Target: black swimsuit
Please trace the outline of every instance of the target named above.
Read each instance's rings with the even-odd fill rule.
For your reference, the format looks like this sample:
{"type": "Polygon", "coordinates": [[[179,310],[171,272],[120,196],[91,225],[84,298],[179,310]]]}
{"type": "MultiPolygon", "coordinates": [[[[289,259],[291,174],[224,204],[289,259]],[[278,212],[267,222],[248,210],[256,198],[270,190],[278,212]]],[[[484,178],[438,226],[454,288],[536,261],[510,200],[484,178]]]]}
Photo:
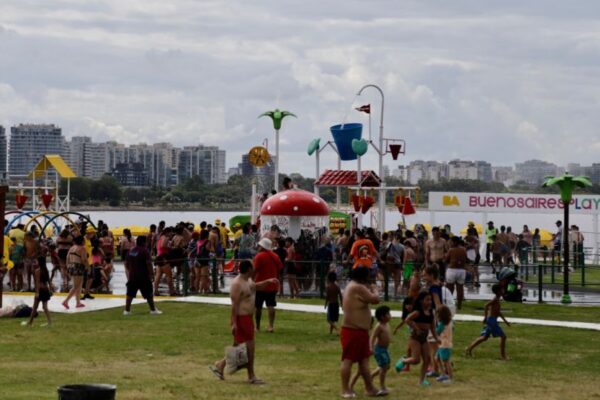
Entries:
{"type": "MultiPolygon", "coordinates": [[[[410,338],[415,340],[422,344],[427,343],[428,330],[426,328],[425,330],[421,329],[413,330],[411,332],[410,338]]],[[[431,325],[433,321],[433,314],[430,312],[429,316],[424,311],[419,311],[419,314],[413,321],[418,324],[426,324],[431,325]]]]}

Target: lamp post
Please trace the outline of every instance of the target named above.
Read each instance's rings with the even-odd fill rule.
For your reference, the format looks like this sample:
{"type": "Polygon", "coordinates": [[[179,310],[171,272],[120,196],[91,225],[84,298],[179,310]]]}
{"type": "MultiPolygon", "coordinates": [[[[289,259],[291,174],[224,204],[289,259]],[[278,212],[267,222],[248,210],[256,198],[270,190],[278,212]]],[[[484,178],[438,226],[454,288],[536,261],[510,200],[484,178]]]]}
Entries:
{"type": "Polygon", "coordinates": [[[592,186],[591,182],[588,177],[581,176],[575,177],[568,173],[566,173],[562,176],[556,177],[546,177],[542,186],[546,187],[554,185],[558,186],[560,190],[561,198],[564,208],[564,214],[562,246],[564,250],[563,255],[563,294],[561,302],[567,304],[572,303],[569,291],[569,247],[568,242],[569,236],[569,205],[572,199],[572,194],[575,187],[579,187],[583,188],[592,186]]]}
{"type": "MultiPolygon", "coordinates": [[[[385,185],[383,177],[383,155],[386,151],[383,147],[384,138],[383,133],[384,104],[384,96],[383,92],[379,86],[372,84],[367,84],[358,91],[357,96],[360,96],[363,91],[367,88],[371,87],[375,89],[380,93],[381,97],[381,108],[379,132],[379,150],[377,151],[379,158],[379,176],[382,182],[382,187],[386,186],[385,185]]],[[[385,232],[385,209],[386,189],[380,191],[379,204],[379,229],[382,233],[385,232]]]]}
{"type": "Polygon", "coordinates": [[[279,190],[278,184],[279,172],[279,131],[281,127],[282,120],[287,116],[291,116],[296,117],[296,115],[288,111],[283,111],[278,109],[274,109],[276,110],[266,112],[258,116],[258,118],[265,116],[271,117],[275,131],[275,163],[274,190],[277,191],[279,190]]]}

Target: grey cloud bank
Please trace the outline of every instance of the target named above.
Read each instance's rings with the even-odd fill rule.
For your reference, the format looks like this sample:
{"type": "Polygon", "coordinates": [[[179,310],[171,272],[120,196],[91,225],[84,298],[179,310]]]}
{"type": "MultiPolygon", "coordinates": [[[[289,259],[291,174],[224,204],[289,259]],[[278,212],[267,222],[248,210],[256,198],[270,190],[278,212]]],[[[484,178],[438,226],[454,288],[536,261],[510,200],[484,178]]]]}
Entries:
{"type": "MultiPolygon", "coordinates": [[[[377,83],[386,93],[385,135],[406,139],[408,152],[402,163],[418,158],[447,160],[451,158],[482,159],[505,165],[535,157],[562,164],[573,161],[584,163],[599,162],[600,135],[597,131],[600,75],[600,7],[597,2],[523,1],[370,1],[319,2],[139,0],[133,1],[33,1],[3,0],[0,9],[0,124],[7,126],[21,122],[49,122],[59,124],[66,135],[91,135],[95,141],[111,139],[126,143],[170,141],[177,145],[203,143],[227,148],[230,167],[248,148],[274,136],[269,122],[256,116],[277,106],[294,111],[300,118],[285,121],[282,136],[282,170],[314,175],[314,167],[304,150],[313,137],[329,138],[329,126],[346,120],[367,123],[365,115],[353,111],[353,106],[372,103],[374,132],[378,124],[380,99],[375,91],[367,91],[358,99],[354,94],[365,83],[377,83]]],[[[333,154],[326,154],[322,167],[334,167],[333,154]]],[[[364,165],[375,168],[375,156],[367,154],[364,165]]]]}

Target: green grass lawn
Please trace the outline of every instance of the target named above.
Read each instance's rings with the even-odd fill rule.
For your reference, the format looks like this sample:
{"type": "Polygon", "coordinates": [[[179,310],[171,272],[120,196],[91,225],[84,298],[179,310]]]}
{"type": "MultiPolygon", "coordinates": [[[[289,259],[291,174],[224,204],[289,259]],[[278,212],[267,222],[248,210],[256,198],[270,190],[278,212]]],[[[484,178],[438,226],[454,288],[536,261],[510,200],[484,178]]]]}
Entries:
{"type": "MultiPolygon", "coordinates": [[[[33,328],[23,328],[16,319],[1,319],[0,399],[56,399],[56,387],[63,384],[96,382],[117,384],[117,399],[330,399],[339,397],[339,359],[341,351],[338,337],[329,335],[323,315],[280,311],[277,316],[276,334],[259,333],[257,337],[257,375],[267,381],[267,385],[258,388],[246,384],[243,371],[223,382],[216,380],[206,366],[222,356],[224,347],[232,342],[228,327],[229,307],[178,303],[162,303],[163,316],[149,316],[145,306],[133,306],[134,316],[124,317],[119,309],[70,315],[54,314],[54,326],[50,329],[39,327],[40,319],[33,328]]],[[[390,398],[418,398],[503,399],[600,399],[600,387],[595,383],[600,370],[600,332],[519,325],[504,328],[508,336],[508,353],[511,361],[499,361],[499,340],[491,340],[475,350],[475,359],[465,359],[461,350],[480,333],[481,325],[477,323],[457,323],[455,333],[455,383],[449,385],[435,384],[426,390],[417,386],[417,370],[401,375],[389,374],[389,385],[393,390],[390,398]]],[[[560,316],[573,320],[600,321],[600,309],[504,304],[508,316],[546,317],[560,311],[560,316]]],[[[394,338],[391,350],[393,360],[405,352],[407,336],[404,331],[394,338]]],[[[480,313],[481,302],[468,302],[469,312],[480,313]]]]}

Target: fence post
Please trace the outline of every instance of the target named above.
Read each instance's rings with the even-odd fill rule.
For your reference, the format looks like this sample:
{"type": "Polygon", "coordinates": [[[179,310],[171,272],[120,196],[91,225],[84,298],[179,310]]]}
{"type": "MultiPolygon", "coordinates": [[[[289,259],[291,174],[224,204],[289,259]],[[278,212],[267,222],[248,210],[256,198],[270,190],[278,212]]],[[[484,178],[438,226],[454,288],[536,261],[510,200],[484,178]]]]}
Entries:
{"type": "Polygon", "coordinates": [[[210,261],[211,264],[212,286],[213,293],[216,294],[219,292],[219,285],[218,276],[217,259],[213,257],[210,261]]]}
{"type": "Polygon", "coordinates": [[[584,262],[581,266],[581,283],[582,287],[584,287],[586,283],[585,280],[585,271],[586,267],[584,262]]]}
{"type": "Polygon", "coordinates": [[[189,278],[190,273],[189,266],[189,260],[186,256],[186,259],[184,260],[183,271],[183,280],[182,284],[183,294],[184,296],[188,296],[189,292],[189,283],[190,285],[189,278]]]}
{"type": "Polygon", "coordinates": [[[542,297],[543,299],[542,292],[543,284],[542,265],[540,264],[538,264],[538,303],[543,303],[542,297]]]}
{"type": "Polygon", "coordinates": [[[320,260],[319,263],[319,285],[320,297],[324,299],[325,289],[325,266],[326,261],[324,260],[320,260]]]}
{"type": "Polygon", "coordinates": [[[388,266],[384,264],[383,268],[384,270],[384,301],[389,301],[389,271],[387,267],[388,266]]]}
{"type": "Polygon", "coordinates": [[[527,282],[529,279],[529,261],[525,266],[525,278],[527,282]]]}
{"type": "Polygon", "coordinates": [[[551,283],[554,284],[555,282],[555,271],[554,258],[551,267],[551,283]]]}

